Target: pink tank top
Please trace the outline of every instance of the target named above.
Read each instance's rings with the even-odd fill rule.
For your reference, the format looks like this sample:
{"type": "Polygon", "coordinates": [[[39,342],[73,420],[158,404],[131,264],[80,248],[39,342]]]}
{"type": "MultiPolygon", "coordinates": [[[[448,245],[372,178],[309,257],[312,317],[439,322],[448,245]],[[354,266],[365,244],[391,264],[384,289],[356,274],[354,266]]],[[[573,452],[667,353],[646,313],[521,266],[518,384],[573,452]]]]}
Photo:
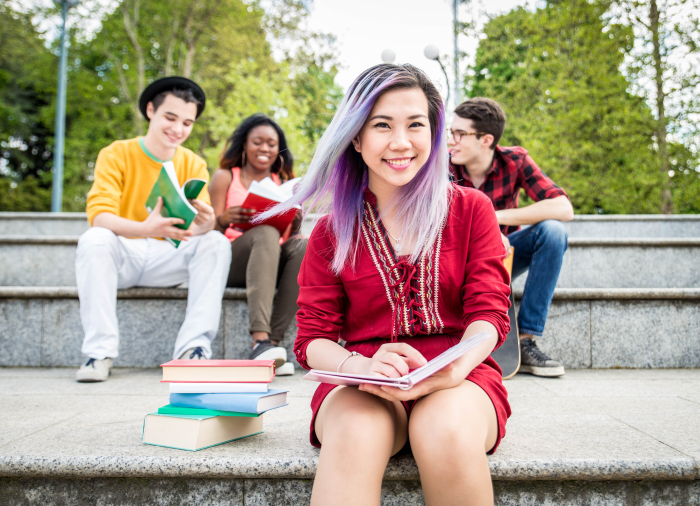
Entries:
{"type": "MultiPolygon", "coordinates": [[[[248,192],[248,191],[242,183],[240,179],[240,168],[232,168],[232,181],[227,192],[226,203],[226,210],[230,207],[242,205],[248,192]]],[[[226,237],[231,241],[232,241],[244,234],[230,226],[225,232],[226,237]]],[[[282,244],[288,239],[291,234],[291,225],[290,225],[280,239],[280,244],[282,244]]],[[[271,178],[276,185],[281,185],[281,182],[277,174],[271,173],[271,178]]]]}

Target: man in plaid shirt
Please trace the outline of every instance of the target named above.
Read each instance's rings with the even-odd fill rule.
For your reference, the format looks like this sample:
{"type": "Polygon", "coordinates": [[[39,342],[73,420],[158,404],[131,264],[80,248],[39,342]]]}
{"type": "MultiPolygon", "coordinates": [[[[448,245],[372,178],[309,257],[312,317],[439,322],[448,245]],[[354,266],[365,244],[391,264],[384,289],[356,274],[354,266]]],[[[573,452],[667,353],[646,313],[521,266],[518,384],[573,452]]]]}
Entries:
{"type": "Polygon", "coordinates": [[[513,279],[529,270],[517,319],[521,351],[521,370],[538,376],[553,377],[563,375],[565,371],[562,365],[546,356],[535,344],[534,338],[542,335],[553,294],[567,246],[567,234],[561,222],[573,220],[573,208],[565,191],[557,186],[539,168],[522,147],[501,147],[497,145],[504,131],[506,118],[498,103],[488,98],[473,98],[462,103],[456,109],[448,143],[451,151],[451,168],[455,183],[483,191],[492,200],[501,229],[503,242],[507,252],[514,247],[513,279]],[[517,207],[521,187],[535,203],[522,208],[517,207]],[[523,230],[520,225],[531,225],[523,230]]]}

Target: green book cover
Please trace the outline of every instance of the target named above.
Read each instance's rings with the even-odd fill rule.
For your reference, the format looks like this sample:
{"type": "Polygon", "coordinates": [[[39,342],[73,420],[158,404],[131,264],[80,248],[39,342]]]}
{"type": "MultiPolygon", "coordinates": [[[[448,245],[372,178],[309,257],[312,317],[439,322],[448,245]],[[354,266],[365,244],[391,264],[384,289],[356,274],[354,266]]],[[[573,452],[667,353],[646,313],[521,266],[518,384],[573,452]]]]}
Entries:
{"type": "Polygon", "coordinates": [[[158,408],[158,414],[165,415],[179,415],[200,416],[204,417],[213,416],[225,416],[248,417],[257,417],[260,415],[256,413],[248,413],[228,411],[195,408],[177,407],[169,405],[158,408]]]}
{"type": "MultiPolygon", "coordinates": [[[[172,162],[165,162],[148,198],[145,204],[147,210],[150,214],[158,203],[158,197],[163,197],[163,206],[161,212],[162,217],[171,217],[183,219],[184,223],[176,226],[187,231],[198,212],[188,200],[195,199],[207,183],[199,179],[189,179],[181,188],[172,162]]],[[[177,248],[181,242],[170,238],[165,239],[177,248]]]]}
{"type": "Polygon", "coordinates": [[[144,444],[188,451],[197,451],[227,443],[263,433],[261,422],[259,426],[260,427],[259,431],[254,432],[238,437],[236,437],[198,448],[183,448],[178,446],[174,446],[166,444],[160,444],[152,442],[146,442],[145,440],[146,420],[149,415],[153,415],[178,418],[182,418],[196,420],[204,420],[214,418],[216,415],[202,415],[174,414],[149,413],[144,418],[144,422],[142,428],[142,440],[144,444]]]}

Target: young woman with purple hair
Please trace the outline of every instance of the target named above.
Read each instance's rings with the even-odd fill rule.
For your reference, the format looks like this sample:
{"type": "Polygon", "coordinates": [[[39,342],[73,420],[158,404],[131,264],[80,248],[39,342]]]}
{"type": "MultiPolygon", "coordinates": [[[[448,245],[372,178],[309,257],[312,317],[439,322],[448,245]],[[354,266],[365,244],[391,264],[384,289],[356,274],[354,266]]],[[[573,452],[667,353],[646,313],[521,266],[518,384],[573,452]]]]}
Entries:
{"type": "Polygon", "coordinates": [[[481,192],[449,184],[443,105],[438,90],[421,71],[411,65],[382,65],[370,68],[355,80],[318,146],[313,161],[294,198],[269,212],[273,214],[300,202],[309,210],[327,213],[311,235],[299,277],[300,284],[296,357],[303,367],[398,378],[468,337],[486,330],[492,337],[446,368],[407,391],[365,384],[357,388],[320,384],[312,400],[311,444],[321,448],[311,504],[379,504],[383,473],[390,457],[409,445],[419,469],[426,504],[493,504],[493,494],[486,454],[494,451],[503,437],[510,410],[499,368],[489,355],[504,340],[509,328],[508,309],[509,279],[502,263],[504,250],[492,203],[481,192]]]}

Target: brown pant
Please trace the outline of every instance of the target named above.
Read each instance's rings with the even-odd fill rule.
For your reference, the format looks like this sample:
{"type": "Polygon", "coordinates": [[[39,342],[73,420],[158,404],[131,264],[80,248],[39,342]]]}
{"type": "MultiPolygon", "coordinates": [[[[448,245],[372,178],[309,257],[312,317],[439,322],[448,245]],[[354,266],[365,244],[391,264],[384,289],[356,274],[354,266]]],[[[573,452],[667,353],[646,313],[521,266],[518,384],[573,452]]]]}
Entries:
{"type": "Polygon", "coordinates": [[[250,332],[268,332],[272,341],[280,341],[298,308],[297,301],[299,290],[297,278],[306,249],[307,240],[291,238],[282,245],[279,244],[280,234],[274,227],[262,225],[249,230],[231,243],[232,258],[227,287],[246,287],[250,325],[250,332]]]}

